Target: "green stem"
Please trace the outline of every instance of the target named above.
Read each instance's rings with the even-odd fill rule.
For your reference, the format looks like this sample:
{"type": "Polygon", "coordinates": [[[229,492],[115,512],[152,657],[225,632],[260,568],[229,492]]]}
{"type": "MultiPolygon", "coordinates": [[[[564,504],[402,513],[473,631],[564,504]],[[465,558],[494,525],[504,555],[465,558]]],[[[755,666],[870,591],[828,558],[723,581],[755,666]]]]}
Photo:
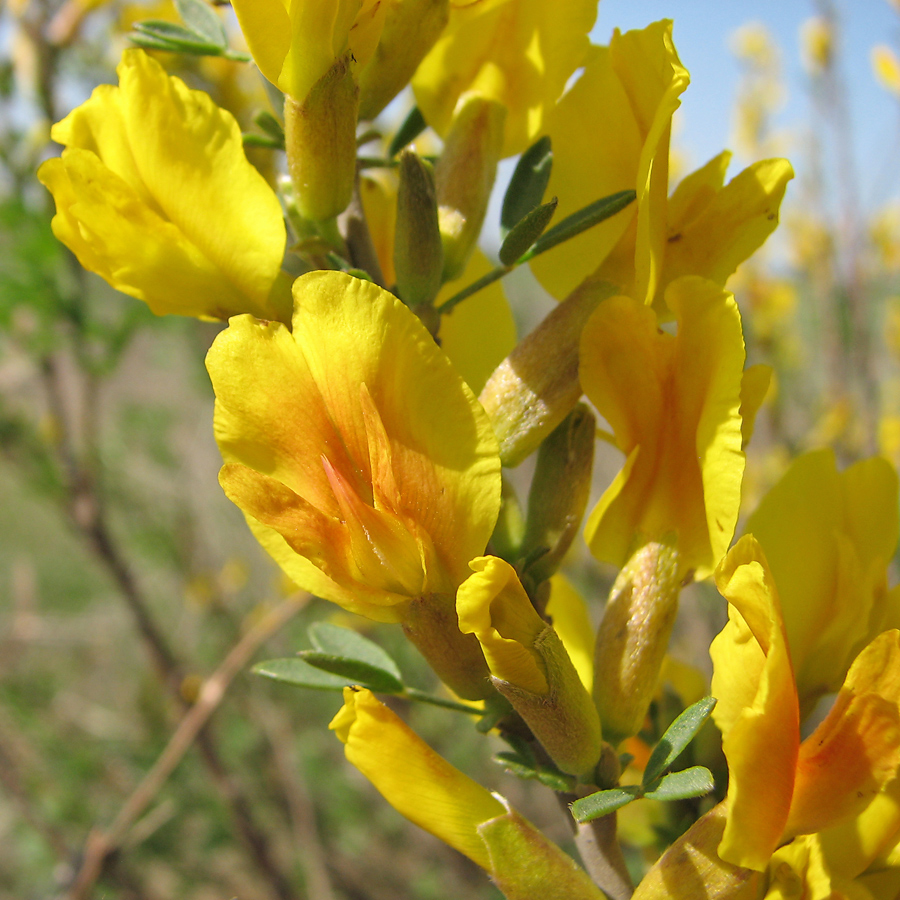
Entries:
{"type": "Polygon", "coordinates": [[[479,716],[483,714],[483,710],[477,707],[431,695],[414,688],[407,687],[404,692],[398,696],[411,700],[426,703],[440,707],[479,716]]]}
{"type": "Polygon", "coordinates": [[[624,209],[636,199],[636,192],[628,189],[600,199],[568,216],[540,237],[528,251],[512,264],[508,266],[499,266],[448,299],[437,308],[440,313],[445,314],[450,312],[456,305],[510,272],[518,266],[528,262],[537,256],[592,227],[624,209]]]}

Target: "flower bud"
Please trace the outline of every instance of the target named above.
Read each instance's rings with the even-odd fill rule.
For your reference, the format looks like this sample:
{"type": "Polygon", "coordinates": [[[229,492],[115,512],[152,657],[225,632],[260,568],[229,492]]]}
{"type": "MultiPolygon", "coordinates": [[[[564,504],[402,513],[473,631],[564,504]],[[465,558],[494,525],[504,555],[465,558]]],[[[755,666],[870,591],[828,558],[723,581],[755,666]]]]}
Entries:
{"type": "Polygon", "coordinates": [[[434,183],[431,167],[411,150],[404,150],[400,156],[397,214],[394,247],[394,265],[397,282],[397,292],[406,305],[413,307],[431,302],[440,290],[443,258],[434,183]]]}
{"type": "Polygon", "coordinates": [[[379,42],[370,61],[358,74],[360,89],[360,119],[368,120],[378,115],[387,105],[410,81],[418,65],[441,34],[449,18],[449,0],[392,0],[387,10],[379,42]]]}
{"type": "Polygon", "coordinates": [[[507,698],[560,769],[574,775],[589,772],[598,762],[602,745],[599,721],[596,710],[557,634],[535,611],[512,566],[496,557],[481,557],[469,563],[474,573],[457,591],[457,605],[460,630],[477,638],[483,650],[495,687],[507,698]]]}
{"type": "Polygon", "coordinates": [[[590,490],[596,423],[594,416],[585,404],[579,404],[541,445],[529,496],[527,527],[521,551],[522,558],[529,559],[543,548],[545,552],[526,567],[526,572],[536,585],[554,575],[581,525],[590,490]]]}
{"type": "Polygon", "coordinates": [[[595,654],[594,697],[607,740],[614,745],[639,732],[654,693],[676,615],[680,589],[679,554],[673,546],[652,542],[644,545],[632,556],[615,581],[598,633],[595,654]]]}
{"type": "Polygon", "coordinates": [[[502,147],[505,110],[501,104],[470,93],[460,98],[435,174],[440,226],[444,252],[443,281],[450,281],[461,275],[480,233],[494,181],[502,147]]]}
{"type": "Polygon", "coordinates": [[[328,71],[317,81],[304,99],[300,102],[289,96],[285,96],[285,142],[289,172],[294,186],[298,210],[307,219],[318,222],[332,219],[345,209],[351,200],[356,169],[356,128],[358,105],[358,88],[351,72],[349,55],[336,61],[328,71]]]}
{"type": "Polygon", "coordinates": [[[587,280],[552,311],[537,328],[526,337],[492,374],[479,398],[490,419],[500,445],[500,456],[504,466],[515,467],[538,447],[572,410],[582,393],[578,372],[580,339],[583,326],[600,302],[618,291],[616,287],[605,282],[587,280]]]}

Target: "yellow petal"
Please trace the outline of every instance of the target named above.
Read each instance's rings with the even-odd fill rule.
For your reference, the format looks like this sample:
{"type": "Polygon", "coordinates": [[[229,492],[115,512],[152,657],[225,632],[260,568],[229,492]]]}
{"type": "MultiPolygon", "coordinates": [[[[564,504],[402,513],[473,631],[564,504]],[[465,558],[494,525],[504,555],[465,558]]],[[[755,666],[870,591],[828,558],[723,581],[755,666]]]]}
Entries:
{"type": "Polygon", "coordinates": [[[732,155],[730,151],[725,150],[701,167],[683,178],[669,198],[667,212],[669,235],[676,234],[705,210],[715,198],[723,186],[725,177],[732,155]]]}
{"type": "Polygon", "coordinates": [[[751,535],[746,535],[733,547],[716,571],[716,585],[729,602],[729,621],[710,647],[714,668],[711,690],[718,702],[713,718],[723,733],[723,747],[729,767],[728,820],[718,852],[724,861],[761,872],[781,840],[792,798],[799,739],[799,714],[796,692],[778,596],[762,550],[751,535]]]}
{"type": "Polygon", "coordinates": [[[740,173],[726,186],[696,215],[685,221],[673,220],[669,225],[663,274],[657,285],[656,303],[661,306],[663,301],[662,292],[671,281],[685,275],[699,275],[723,286],[739,265],[761,246],[778,224],[779,208],[788,182],[794,175],[790,162],[783,159],[771,159],[755,163],[740,173]]]}
{"type": "Polygon", "coordinates": [[[616,31],[608,48],[593,48],[579,80],[565,95],[548,121],[548,132],[553,140],[554,164],[547,195],[559,197],[558,217],[566,216],[596,199],[630,187],[637,191],[638,201],[627,210],[536,259],[531,267],[545,288],[558,299],[565,297],[587,276],[594,272],[642,300],[658,278],[666,241],[666,204],[670,121],[689,80],[672,43],[671,21],[660,21],[642,30],[621,34],[616,31]],[[619,277],[619,266],[602,266],[621,238],[623,244],[615,251],[625,262],[625,277],[619,277]],[[615,135],[615,140],[596,141],[596,133],[615,135]],[[635,231],[626,235],[631,224],[635,231]]]}
{"type": "MultiPolygon", "coordinates": [[[[476,394],[480,392],[491,374],[516,346],[516,325],[501,282],[497,281],[456,306],[449,315],[442,317],[439,335],[442,348],[463,378],[476,394]]],[[[454,294],[461,286],[474,282],[493,268],[482,252],[476,248],[460,280],[446,284],[434,302],[437,306],[454,294]]]]}
{"type": "Polygon", "coordinates": [[[119,67],[120,87],[103,86],[54,128],[54,138],[69,145],[61,160],[50,160],[39,175],[57,198],[54,232],[89,267],[118,289],[144,300],[156,312],[223,318],[242,312],[287,320],[288,309],[278,293],[280,267],[284,251],[285,231],[280,205],[270,187],[245,158],[238,123],[202,92],[189,90],[179,79],[167,76],[160,65],[140,50],[127,50],[119,67]]]}
{"type": "Polygon", "coordinates": [[[475,634],[483,650],[492,675],[533,694],[547,694],[548,686],[544,664],[534,647],[535,640],[548,627],[533,607],[512,566],[497,557],[481,557],[471,561],[470,567],[474,573],[459,587],[457,594],[457,610],[460,630],[465,634],[475,634]]]}
{"type": "Polygon", "coordinates": [[[738,511],[743,461],[740,430],[739,399],[744,352],[739,313],[731,295],[700,279],[682,279],[671,286],[666,299],[678,318],[678,336],[659,331],[654,312],[632,298],[618,297],[603,301],[587,323],[582,336],[580,378],[586,394],[610,424],[621,450],[629,456],[630,472],[611,486],[587,521],[586,537],[596,557],[622,567],[638,541],[660,540],[676,532],[683,564],[704,578],[723,555],[732,537],[738,511]]]}
{"type": "Polygon", "coordinates": [[[483,823],[506,813],[505,806],[488,791],[444,760],[369,691],[356,688],[344,688],[344,708],[335,717],[330,727],[344,744],[347,759],[363,773],[395,809],[412,822],[445,842],[488,871],[491,867],[488,849],[476,830],[483,823]]]}
{"type": "Polygon", "coordinates": [[[458,4],[451,7],[450,20],[442,36],[419,66],[412,83],[418,105],[428,123],[442,136],[448,131],[459,97],[468,90],[501,104],[507,108],[503,157],[521,152],[544,131],[544,118],[562,93],[568,79],[583,61],[588,48],[588,34],[596,19],[596,3],[591,0],[571,0],[562,5],[549,5],[541,0],[494,0],[487,2],[458,4]]]}
{"type": "Polygon", "coordinates": [[[234,5],[242,30],[255,61],[266,78],[300,103],[315,83],[345,54],[352,52],[354,61],[363,67],[373,54],[382,30],[387,4],[375,0],[250,0],[238,0],[234,5]]]}
{"type": "MultiPolygon", "coordinates": [[[[434,592],[453,593],[466,576],[468,560],[484,550],[499,508],[500,477],[496,443],[482,409],[417,318],[388,293],[370,283],[336,272],[319,272],[300,277],[294,284],[295,312],[292,333],[279,323],[262,323],[247,317],[236,317],[214,343],[207,362],[217,396],[215,430],[226,464],[234,463],[260,474],[251,482],[244,473],[239,486],[228,468],[226,478],[241,506],[331,580],[308,585],[326,598],[359,612],[392,622],[403,617],[396,599],[434,592]],[[294,525],[311,522],[306,504],[318,511],[315,533],[299,533],[294,525]],[[323,540],[325,523],[342,534],[315,554],[314,545],[323,540]],[[337,566],[340,547],[345,563],[337,566]]],[[[287,553],[271,535],[263,544],[283,566],[287,553]]],[[[308,566],[284,568],[299,584],[308,566]]]]}
{"type": "Polygon", "coordinates": [[[861,812],[895,774],[900,761],[900,632],[890,631],[879,636],[860,653],[849,670],[846,681],[827,717],[800,747],[795,788],[785,835],[807,834],[818,831],[861,812]]]}
{"type": "Polygon", "coordinates": [[[742,442],[742,447],[746,448],[753,434],[756,416],[764,401],[772,382],[773,371],[770,366],[763,364],[758,364],[749,367],[744,371],[741,384],[741,403],[740,407],[742,442]]]}
{"type": "Polygon", "coordinates": [[[887,461],[877,458],[863,461],[839,473],[831,450],[809,452],[796,459],[781,480],[764,498],[746,525],[764,548],[780,593],[802,707],[809,708],[821,694],[838,689],[855,654],[885,625],[881,617],[887,561],[893,556],[898,534],[897,475],[887,461]]]}
{"type": "Polygon", "coordinates": [[[588,692],[592,691],[593,675],[594,635],[595,629],[591,622],[586,603],[568,579],[560,572],[551,577],[551,593],[546,608],[546,613],[570,657],[582,683],[588,692]]]}

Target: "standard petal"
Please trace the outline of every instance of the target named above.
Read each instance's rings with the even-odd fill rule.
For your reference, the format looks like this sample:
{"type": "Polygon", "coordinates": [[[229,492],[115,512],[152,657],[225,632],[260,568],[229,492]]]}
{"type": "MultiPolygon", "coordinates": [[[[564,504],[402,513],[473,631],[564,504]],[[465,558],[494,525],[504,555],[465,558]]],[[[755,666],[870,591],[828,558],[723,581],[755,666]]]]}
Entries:
{"type": "Polygon", "coordinates": [[[736,544],[716,570],[716,585],[729,602],[729,622],[710,647],[714,670],[711,692],[719,701],[712,716],[723,733],[723,747],[729,767],[728,818],[718,853],[724,861],[761,872],[781,840],[791,803],[799,741],[799,715],[797,697],[778,596],[762,550],[752,536],[747,535],[736,544]]]}
{"type": "Polygon", "coordinates": [[[507,110],[504,157],[521,152],[544,130],[544,118],[562,93],[569,77],[583,61],[589,45],[588,34],[596,19],[596,3],[591,0],[573,0],[564,4],[549,5],[541,0],[495,0],[488,2],[459,4],[451,8],[450,20],[442,36],[419,66],[412,83],[418,105],[429,124],[442,136],[447,134],[458,99],[465,91],[472,91],[504,105],[507,110]]]}

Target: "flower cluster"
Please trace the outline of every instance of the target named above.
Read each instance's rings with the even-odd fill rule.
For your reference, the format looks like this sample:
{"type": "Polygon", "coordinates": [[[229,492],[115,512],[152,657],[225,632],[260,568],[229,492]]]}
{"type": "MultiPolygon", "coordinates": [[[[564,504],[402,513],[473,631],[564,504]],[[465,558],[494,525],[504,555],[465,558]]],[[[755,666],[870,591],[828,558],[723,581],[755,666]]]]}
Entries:
{"type": "MultiPolygon", "coordinates": [[[[671,120],[690,81],[666,20],[592,45],[595,0],[339,0],[234,0],[234,11],[256,65],[283,97],[284,177],[277,193],[246,157],[236,120],[137,48],[124,52],[117,86],[104,85],[52,129],[64,151],[39,170],[57,205],[53,230],[86,267],[155,311],[225,321],[206,358],[216,399],[213,427],[224,462],[218,480],[262,546],[296,585],[353,613],[400,627],[458,700],[430,698],[473,715],[510,744],[509,769],[555,786],[573,805],[584,869],[493,793],[441,759],[375,693],[391,693],[349,674],[332,727],[351,761],[399,812],[473,860],[513,899],[626,897],[632,889],[616,838],[616,809],[632,802],[686,801],[717,790],[714,801],[695,801],[686,832],[669,846],[636,887],[638,898],[797,896],[894,898],[900,879],[900,593],[888,588],[887,568],[898,542],[897,476],[886,460],[868,459],[839,472],[827,450],[801,456],[749,517],[736,544],[747,443],[770,384],[766,366],[747,367],[741,311],[726,282],[773,232],[792,169],[786,159],[761,159],[726,182],[727,150],[668,189],[671,120]],[[705,719],[693,706],[664,735],[658,709],[682,587],[712,578],[729,620],[712,644],[712,693],[728,775],[715,786],[705,770],[668,771],[705,719]],[[518,344],[499,278],[520,264],[560,303],[518,344]],[[583,598],[558,571],[583,525],[587,550],[615,574],[598,628],[583,598]],[[493,267],[477,249],[500,159],[522,154],[505,199],[500,265],[493,267]],[[374,159],[356,146],[374,141],[369,125],[409,83],[416,110],[374,159]],[[602,437],[621,453],[621,468],[588,513],[598,415],[602,437]],[[520,506],[505,472],[535,453],[529,500],[520,506]]],[[[347,660],[330,658],[332,676],[348,672],[347,660]]]]}

